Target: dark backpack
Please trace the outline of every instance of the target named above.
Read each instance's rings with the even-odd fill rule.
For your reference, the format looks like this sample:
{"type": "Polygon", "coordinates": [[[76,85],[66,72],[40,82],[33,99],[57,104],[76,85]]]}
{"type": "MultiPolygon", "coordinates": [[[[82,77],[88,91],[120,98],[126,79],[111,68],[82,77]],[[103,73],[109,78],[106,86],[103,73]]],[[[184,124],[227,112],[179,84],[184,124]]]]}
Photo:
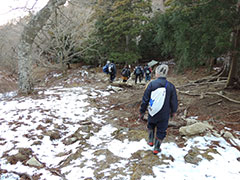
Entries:
{"type": "Polygon", "coordinates": [[[141,68],[139,67],[137,67],[135,73],[139,75],[140,73],[141,75],[141,68]]]}
{"type": "Polygon", "coordinates": [[[124,77],[128,77],[128,69],[123,69],[122,74],[124,77]]]}

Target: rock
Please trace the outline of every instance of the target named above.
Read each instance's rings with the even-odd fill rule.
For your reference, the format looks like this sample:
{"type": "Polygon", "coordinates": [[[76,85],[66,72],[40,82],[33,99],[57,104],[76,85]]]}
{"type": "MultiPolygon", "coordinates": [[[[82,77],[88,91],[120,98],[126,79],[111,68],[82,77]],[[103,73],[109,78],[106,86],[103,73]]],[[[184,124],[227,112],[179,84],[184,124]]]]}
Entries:
{"type": "Polygon", "coordinates": [[[224,137],[228,139],[234,139],[234,137],[230,132],[223,130],[222,129],[220,133],[224,136],[222,137],[224,137]]]}
{"type": "Polygon", "coordinates": [[[123,89],[119,87],[113,86],[111,86],[108,88],[116,92],[122,91],[123,89]]]}
{"type": "Polygon", "coordinates": [[[79,139],[76,137],[69,137],[71,138],[67,138],[63,140],[63,142],[65,145],[69,145],[74,143],[79,139]]]}
{"type": "Polygon", "coordinates": [[[20,153],[24,155],[28,156],[32,155],[33,152],[31,148],[19,148],[19,153],[20,153]]]}
{"type": "Polygon", "coordinates": [[[156,166],[162,164],[158,156],[154,156],[152,153],[152,151],[148,151],[142,152],[141,150],[136,152],[132,155],[134,159],[137,159],[137,161],[132,163],[130,166],[130,168],[132,171],[131,179],[134,180],[142,179],[140,178],[144,175],[154,175],[153,171],[152,166],[156,166]]]}
{"type": "Polygon", "coordinates": [[[212,129],[213,127],[207,123],[204,123],[200,122],[198,123],[197,123],[190,125],[182,127],[179,130],[180,134],[183,135],[190,136],[199,134],[204,132],[209,129],[212,129]]]}
{"type": "Polygon", "coordinates": [[[187,125],[191,125],[197,123],[197,120],[194,118],[189,118],[185,119],[187,121],[187,125]]]}
{"type": "Polygon", "coordinates": [[[198,165],[198,164],[202,159],[199,157],[198,157],[200,154],[199,150],[195,148],[193,148],[187,152],[189,153],[185,155],[184,158],[187,163],[191,163],[192,164],[198,165]]]}
{"type": "Polygon", "coordinates": [[[33,145],[41,145],[42,143],[42,141],[36,141],[31,144],[33,145]]]}
{"type": "Polygon", "coordinates": [[[33,157],[27,161],[26,164],[30,166],[37,167],[41,168],[42,167],[44,166],[34,157],[33,157]]]}
{"type": "Polygon", "coordinates": [[[15,156],[15,157],[17,161],[21,161],[22,162],[28,158],[28,156],[20,153],[17,153],[15,156]]]}
{"type": "Polygon", "coordinates": [[[60,139],[61,137],[60,133],[61,132],[57,131],[53,130],[55,131],[48,131],[45,133],[48,137],[49,135],[51,140],[60,139]]]}
{"type": "Polygon", "coordinates": [[[148,136],[147,131],[143,130],[130,130],[126,133],[125,134],[123,130],[117,130],[111,134],[115,137],[114,138],[119,140],[122,141],[127,138],[130,141],[141,141],[143,139],[147,139],[148,136]]]}
{"type": "Polygon", "coordinates": [[[23,162],[27,160],[32,153],[32,150],[29,148],[19,148],[18,151],[18,153],[14,155],[7,157],[7,161],[11,164],[15,164],[20,161],[21,162],[23,162]]]}
{"type": "Polygon", "coordinates": [[[168,126],[169,127],[173,127],[177,128],[181,126],[181,123],[172,121],[169,121],[168,126]]]}
{"type": "Polygon", "coordinates": [[[234,139],[234,137],[231,133],[227,131],[227,132],[224,133],[224,137],[228,139],[234,139]]]}
{"type": "Polygon", "coordinates": [[[213,130],[212,134],[217,137],[221,137],[221,135],[215,130],[213,130]]]}
{"type": "Polygon", "coordinates": [[[15,157],[17,156],[10,156],[6,158],[8,162],[8,163],[12,164],[16,164],[19,160],[15,157]]]}
{"type": "Polygon", "coordinates": [[[37,135],[37,138],[42,140],[44,137],[43,135],[37,135]]]}
{"type": "Polygon", "coordinates": [[[194,124],[198,122],[197,119],[199,117],[196,116],[186,117],[187,114],[186,113],[185,115],[186,111],[185,109],[184,114],[182,117],[182,118],[187,124],[188,125],[194,124]]]}
{"type": "Polygon", "coordinates": [[[117,87],[128,88],[132,87],[135,85],[133,83],[129,81],[125,82],[120,81],[116,81],[112,83],[112,87],[117,86],[117,87]]]}

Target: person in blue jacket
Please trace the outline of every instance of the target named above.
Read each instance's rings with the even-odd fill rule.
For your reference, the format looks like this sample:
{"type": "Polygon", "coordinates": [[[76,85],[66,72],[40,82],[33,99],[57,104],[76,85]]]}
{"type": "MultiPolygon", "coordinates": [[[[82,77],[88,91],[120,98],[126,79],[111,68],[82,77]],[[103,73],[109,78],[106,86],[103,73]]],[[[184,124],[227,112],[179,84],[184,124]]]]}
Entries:
{"type": "Polygon", "coordinates": [[[168,122],[170,117],[174,118],[177,111],[178,105],[177,95],[175,87],[172,83],[167,81],[166,77],[168,72],[168,65],[162,64],[157,67],[155,71],[155,75],[157,79],[154,80],[150,82],[144,92],[140,109],[140,119],[143,120],[144,114],[147,109],[148,108],[151,97],[151,92],[161,87],[165,87],[166,89],[166,94],[163,106],[162,107],[159,112],[152,116],[148,113],[148,122],[147,126],[149,135],[148,144],[151,146],[155,145],[154,146],[153,154],[157,154],[161,151],[160,146],[163,140],[166,136],[166,131],[168,127],[168,122]],[[155,143],[154,142],[155,130],[156,128],[156,132],[155,143]]]}

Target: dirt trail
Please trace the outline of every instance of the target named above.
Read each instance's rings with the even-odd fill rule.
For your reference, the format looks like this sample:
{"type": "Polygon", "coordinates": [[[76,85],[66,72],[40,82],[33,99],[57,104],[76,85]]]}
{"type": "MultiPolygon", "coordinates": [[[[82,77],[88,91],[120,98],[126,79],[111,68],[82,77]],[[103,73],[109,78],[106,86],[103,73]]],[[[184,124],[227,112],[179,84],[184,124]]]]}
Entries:
{"type": "MultiPolygon", "coordinates": [[[[206,92],[219,92],[230,98],[235,100],[240,101],[240,90],[228,90],[224,88],[225,84],[220,82],[204,83],[192,83],[197,80],[211,75],[203,69],[197,70],[196,72],[190,71],[180,75],[173,72],[173,67],[171,67],[168,77],[168,80],[173,83],[176,87],[178,94],[179,105],[176,122],[172,122],[179,125],[174,127],[177,127],[183,123],[181,119],[182,116],[190,117],[191,116],[197,116],[199,121],[208,121],[216,130],[220,130],[226,127],[230,128],[235,131],[240,131],[240,104],[232,102],[220,96],[216,95],[207,95],[206,92]]],[[[130,128],[137,129],[144,129],[146,124],[144,122],[136,123],[139,113],[139,108],[144,90],[146,84],[138,84],[131,87],[123,87],[123,90],[118,92],[115,96],[110,96],[109,99],[112,109],[112,116],[120,118],[119,125],[130,128]]],[[[102,81],[93,82],[100,87],[104,88],[109,85],[107,81],[102,80],[109,77],[104,76],[101,72],[95,75],[102,81]]],[[[178,130],[170,127],[168,131],[173,131],[173,135],[178,135],[178,130]]]]}
{"type": "MultiPolygon", "coordinates": [[[[181,116],[185,115],[186,117],[197,116],[199,121],[207,121],[219,130],[223,129],[224,127],[228,127],[235,131],[240,131],[240,104],[231,102],[228,100],[217,95],[204,95],[208,92],[220,92],[230,98],[240,101],[240,90],[228,90],[224,89],[224,83],[193,83],[194,81],[211,75],[204,69],[200,69],[195,71],[187,71],[183,74],[178,74],[174,73],[174,66],[171,66],[168,76],[168,80],[174,84],[178,92],[179,107],[175,124],[182,124],[181,116]]],[[[129,87],[121,87],[122,90],[118,91],[114,95],[108,97],[108,104],[102,104],[96,98],[95,102],[92,102],[94,106],[105,106],[112,112],[108,115],[113,119],[118,117],[119,121],[112,121],[117,125],[133,129],[146,129],[146,123],[136,121],[139,115],[139,108],[145,85],[145,83],[134,85],[133,80],[128,80],[132,82],[133,86],[129,87]]],[[[46,74],[38,75],[41,86],[48,87],[60,84],[66,86],[84,86],[84,85],[101,90],[105,89],[111,85],[108,81],[108,76],[101,71],[101,68],[85,68],[88,74],[79,74],[79,70],[83,68],[77,65],[72,67],[63,77],[60,72],[49,72],[46,74]],[[59,76],[53,75],[57,73],[59,74],[59,76]]],[[[1,86],[0,92],[16,89],[16,78],[11,78],[6,84],[6,76],[0,80],[1,86]],[[8,83],[10,86],[6,87],[8,83]],[[15,85],[13,82],[15,79],[15,85]]],[[[178,129],[170,127],[169,130],[169,134],[178,135],[178,129]]],[[[118,68],[118,74],[116,80],[121,81],[119,73],[120,71],[118,68]]],[[[178,125],[174,126],[178,128],[178,125]]]]}

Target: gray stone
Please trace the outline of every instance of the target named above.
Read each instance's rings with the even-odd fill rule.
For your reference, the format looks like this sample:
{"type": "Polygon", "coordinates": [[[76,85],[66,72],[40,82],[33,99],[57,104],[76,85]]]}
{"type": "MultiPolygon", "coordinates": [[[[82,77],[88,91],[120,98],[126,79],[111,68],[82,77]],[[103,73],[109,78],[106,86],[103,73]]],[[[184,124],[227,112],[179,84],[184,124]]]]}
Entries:
{"type": "Polygon", "coordinates": [[[40,168],[44,166],[34,157],[33,157],[27,161],[26,164],[30,166],[39,167],[40,168]]]}
{"type": "Polygon", "coordinates": [[[196,135],[206,132],[208,129],[212,129],[213,127],[207,123],[204,123],[200,122],[198,123],[197,123],[190,125],[182,127],[179,130],[180,134],[183,135],[189,136],[196,135]]]}

